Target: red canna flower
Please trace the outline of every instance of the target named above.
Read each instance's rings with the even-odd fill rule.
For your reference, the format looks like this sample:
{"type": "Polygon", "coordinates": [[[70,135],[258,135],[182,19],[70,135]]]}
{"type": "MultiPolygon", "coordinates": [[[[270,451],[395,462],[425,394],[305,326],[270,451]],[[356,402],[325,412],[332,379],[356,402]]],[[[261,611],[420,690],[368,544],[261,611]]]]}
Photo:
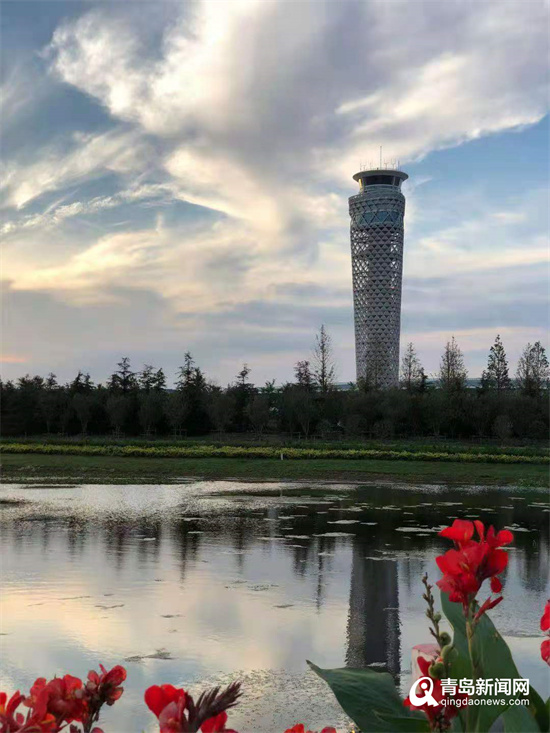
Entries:
{"type": "Polygon", "coordinates": [[[27,699],[17,691],[8,701],[6,693],[0,693],[0,730],[4,733],[53,733],[59,730],[58,724],[54,716],[47,711],[48,692],[38,695],[34,709],[29,710],[26,716],[16,711],[21,703],[27,704],[27,699]]]}
{"type": "Polygon", "coordinates": [[[548,634],[550,632],[550,599],[546,603],[544,611],[540,623],[540,630],[548,634]]]}
{"type": "Polygon", "coordinates": [[[117,665],[108,672],[100,663],[101,675],[92,669],[88,674],[88,680],[86,684],[86,692],[88,697],[93,699],[96,704],[100,706],[105,703],[110,706],[120,698],[123,693],[123,687],[120,686],[126,679],[126,671],[124,667],[117,665]]]}
{"type": "Polygon", "coordinates": [[[37,702],[42,694],[48,693],[47,709],[55,718],[59,724],[82,720],[86,707],[82,680],[67,674],[60,678],[54,678],[45,685],[43,683],[43,678],[39,678],[31,690],[31,694],[35,693],[37,702]]]}
{"type": "MultiPolygon", "coordinates": [[[[449,601],[462,603],[465,613],[485,580],[491,578],[491,592],[501,593],[502,583],[496,576],[506,568],[508,561],[508,552],[498,548],[513,541],[513,534],[507,530],[502,530],[496,533],[492,525],[486,533],[483,523],[479,521],[472,522],[456,519],[451,526],[441,531],[440,535],[453,540],[456,547],[435,559],[444,576],[437,583],[441,590],[449,594],[449,601]],[[474,526],[480,541],[473,540],[474,526]]],[[[481,607],[476,615],[476,619],[498,603],[501,599],[488,599],[481,607]]]]}
{"type": "Polygon", "coordinates": [[[460,546],[472,539],[474,531],[474,526],[471,521],[465,520],[455,519],[452,526],[444,529],[439,532],[440,536],[450,539],[460,546]]]}
{"type": "Polygon", "coordinates": [[[171,703],[177,703],[180,699],[184,699],[184,705],[187,697],[185,690],[176,688],[169,684],[165,684],[160,686],[152,686],[147,689],[144,696],[146,704],[156,717],[159,718],[163,710],[171,703]]]}
{"type": "Polygon", "coordinates": [[[188,730],[185,714],[185,708],[186,700],[185,696],[181,696],[175,701],[171,702],[163,709],[158,717],[159,723],[160,733],[181,733],[188,730]]]}
{"type": "Polygon", "coordinates": [[[26,698],[17,691],[8,699],[7,693],[3,692],[0,692],[0,722],[2,732],[6,731],[7,732],[19,730],[24,719],[22,715],[15,712],[19,706],[26,698]]]}
{"type": "Polygon", "coordinates": [[[235,731],[225,727],[228,717],[227,712],[222,712],[216,716],[205,721],[201,727],[201,733],[238,733],[235,731]]]}
{"type": "MultiPolygon", "coordinates": [[[[548,636],[550,636],[550,599],[546,603],[543,615],[541,618],[540,625],[541,630],[548,636]]],[[[541,658],[550,666],[550,638],[543,640],[541,647],[541,658]]]]}

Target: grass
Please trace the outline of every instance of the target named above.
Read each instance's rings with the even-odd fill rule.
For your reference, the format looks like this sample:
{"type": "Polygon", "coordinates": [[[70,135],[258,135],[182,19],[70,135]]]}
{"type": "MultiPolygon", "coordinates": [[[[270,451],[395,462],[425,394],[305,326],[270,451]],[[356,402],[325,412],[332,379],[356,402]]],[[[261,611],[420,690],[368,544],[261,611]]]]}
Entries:
{"type": "Polygon", "coordinates": [[[485,442],[427,438],[383,440],[345,439],[328,441],[318,438],[297,440],[281,435],[266,434],[260,437],[249,434],[236,434],[228,433],[221,438],[217,433],[198,438],[157,438],[101,436],[60,436],[54,435],[10,438],[6,437],[0,439],[0,448],[15,443],[22,445],[65,446],[95,446],[108,448],[129,446],[161,449],[170,448],[200,448],[213,447],[220,448],[241,447],[279,450],[285,448],[324,450],[346,450],[405,451],[409,453],[437,453],[487,455],[550,456],[550,447],[547,442],[531,442],[504,445],[490,440],[485,442]]]}
{"type": "Polygon", "coordinates": [[[489,453],[430,451],[416,451],[382,448],[377,449],[361,447],[355,448],[329,447],[293,447],[248,445],[244,446],[232,445],[183,444],[175,445],[154,445],[65,443],[31,442],[4,442],[1,446],[2,453],[19,454],[72,455],[83,455],[185,459],[202,459],[223,458],[256,460],[263,459],[272,459],[279,460],[283,455],[286,460],[374,460],[421,461],[474,463],[533,464],[548,464],[550,459],[547,455],[523,455],[519,453],[489,453]]]}
{"type": "Polygon", "coordinates": [[[548,487],[548,466],[536,464],[463,463],[457,462],[403,461],[372,459],[326,459],[320,458],[296,460],[231,458],[178,458],[81,455],[16,454],[4,453],[2,457],[4,482],[38,482],[47,480],[68,481],[84,481],[88,483],[157,483],[177,481],[186,478],[263,480],[296,480],[361,482],[379,479],[431,483],[510,484],[534,487],[548,487]]]}

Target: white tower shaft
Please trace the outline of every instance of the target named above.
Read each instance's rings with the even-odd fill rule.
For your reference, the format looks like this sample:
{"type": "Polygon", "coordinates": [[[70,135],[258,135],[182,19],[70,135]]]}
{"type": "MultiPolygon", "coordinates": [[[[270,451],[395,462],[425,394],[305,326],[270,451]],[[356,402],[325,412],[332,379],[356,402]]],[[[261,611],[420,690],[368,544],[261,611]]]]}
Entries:
{"type": "Polygon", "coordinates": [[[353,177],[361,184],[360,193],[349,198],[354,308],[357,380],[365,380],[371,387],[386,388],[397,386],[399,375],[399,350],[403,255],[405,198],[400,190],[401,183],[408,178],[407,174],[396,170],[371,170],[358,173],[353,177]]]}

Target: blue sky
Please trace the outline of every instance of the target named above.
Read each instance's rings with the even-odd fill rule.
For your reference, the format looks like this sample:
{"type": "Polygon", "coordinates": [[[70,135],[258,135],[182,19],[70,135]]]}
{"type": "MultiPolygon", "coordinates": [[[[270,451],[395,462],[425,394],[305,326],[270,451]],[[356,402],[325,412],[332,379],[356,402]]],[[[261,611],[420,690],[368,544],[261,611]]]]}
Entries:
{"type": "Polygon", "coordinates": [[[129,355],[136,370],[146,363],[163,366],[171,377],[188,349],[211,378],[225,385],[247,360],[255,382],[290,380],[296,360],[309,357],[315,332],[323,322],[332,336],[340,381],[355,377],[347,197],[356,191],[352,177],[362,160],[377,160],[379,145],[408,172],[402,331],[402,345],[412,340],[429,374],[436,371],[445,342],[454,334],[463,350],[471,376],[479,376],[495,334],[501,334],[513,368],[524,343],[548,339],[548,5],[537,2],[391,2],[358,0],[287,2],[268,0],[97,3],[39,1],[2,3],[2,152],[4,164],[0,184],[3,242],[3,378],[53,371],[64,381],[83,368],[102,382],[122,355],[129,355]]]}

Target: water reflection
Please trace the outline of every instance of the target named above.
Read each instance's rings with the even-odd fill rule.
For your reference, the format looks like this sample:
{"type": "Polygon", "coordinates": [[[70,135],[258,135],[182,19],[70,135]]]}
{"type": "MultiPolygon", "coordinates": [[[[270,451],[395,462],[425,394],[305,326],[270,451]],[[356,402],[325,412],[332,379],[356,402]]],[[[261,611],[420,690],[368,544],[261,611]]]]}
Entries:
{"type": "Polygon", "coordinates": [[[548,682],[539,656],[538,620],[548,592],[548,512],[542,492],[524,490],[417,488],[389,486],[315,487],[196,482],[182,486],[80,486],[72,488],[3,487],[0,544],[2,552],[2,685],[25,688],[39,675],[69,671],[82,675],[99,661],[111,664],[126,660],[130,676],[123,700],[109,712],[107,729],[123,733],[151,726],[150,718],[139,701],[144,687],[157,681],[188,685],[207,678],[217,682],[237,673],[245,679],[248,696],[233,718],[239,730],[271,733],[304,719],[314,728],[343,721],[340,713],[305,666],[306,657],[323,666],[372,666],[390,671],[402,686],[407,686],[412,645],[428,640],[420,579],[425,570],[435,579],[434,556],[446,546],[436,532],[454,516],[468,516],[513,529],[516,538],[505,580],[505,601],[492,614],[514,650],[522,673],[546,695],[548,682]]]}
{"type": "Polygon", "coordinates": [[[388,559],[378,561],[366,556],[369,550],[368,545],[364,538],[355,537],[353,541],[349,609],[347,631],[346,665],[355,668],[363,668],[369,666],[381,667],[392,673],[397,680],[400,674],[400,648],[397,561],[388,559]]]}

